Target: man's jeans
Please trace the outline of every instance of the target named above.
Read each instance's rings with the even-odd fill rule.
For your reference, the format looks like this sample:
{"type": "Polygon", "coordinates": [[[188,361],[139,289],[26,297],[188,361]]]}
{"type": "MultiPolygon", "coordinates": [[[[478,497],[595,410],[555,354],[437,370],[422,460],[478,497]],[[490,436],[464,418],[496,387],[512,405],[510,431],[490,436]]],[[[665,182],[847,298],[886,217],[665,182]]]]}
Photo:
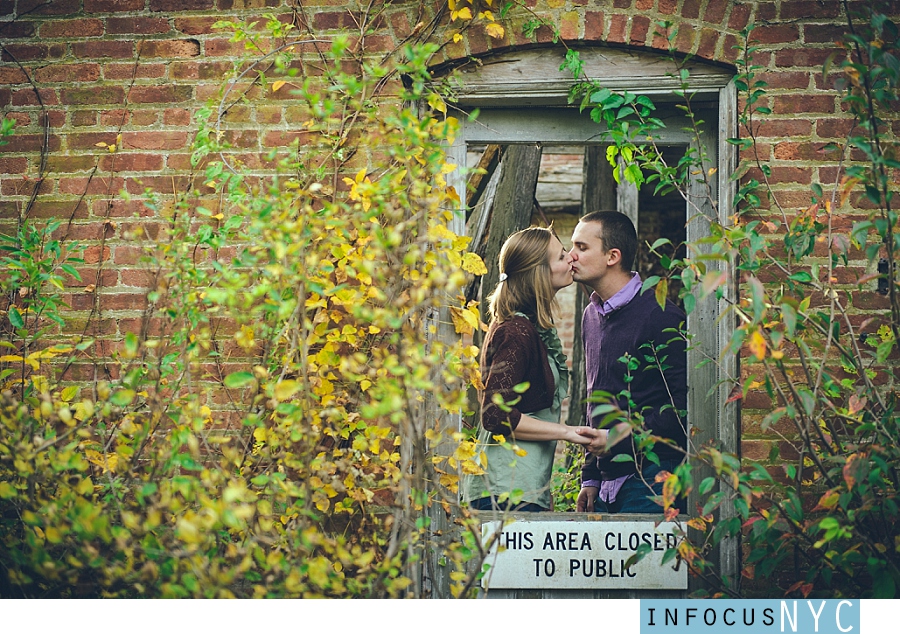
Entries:
{"type": "MultiPolygon", "coordinates": [[[[662,496],[663,482],[655,483],[656,474],[662,471],[674,472],[675,468],[682,462],[678,459],[660,460],[660,467],[646,460],[642,474],[637,474],[627,480],[618,492],[615,502],[607,504],[598,498],[594,503],[594,512],[605,513],[662,514],[664,508],[653,500],[653,496],[662,496]]],[[[677,506],[682,513],[684,501],[679,500],[677,506]]]]}

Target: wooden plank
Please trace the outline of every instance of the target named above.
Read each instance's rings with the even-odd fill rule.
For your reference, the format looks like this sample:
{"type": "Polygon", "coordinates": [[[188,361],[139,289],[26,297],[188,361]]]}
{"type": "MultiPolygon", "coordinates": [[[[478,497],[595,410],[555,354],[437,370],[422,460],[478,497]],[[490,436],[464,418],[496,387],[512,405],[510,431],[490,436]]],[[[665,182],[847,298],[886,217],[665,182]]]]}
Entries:
{"type": "MultiPolygon", "coordinates": [[[[719,98],[718,135],[718,201],[719,223],[728,227],[731,223],[735,192],[733,184],[728,177],[736,171],[738,163],[738,152],[736,147],[726,141],[738,136],[738,116],[737,89],[733,80],[721,90],[719,98]]],[[[726,379],[739,377],[738,355],[728,355],[723,358],[719,367],[719,385],[717,402],[720,420],[719,429],[719,438],[724,450],[740,455],[740,421],[739,400],[728,402],[731,385],[726,379]]],[[[729,307],[736,305],[737,285],[734,267],[730,264],[726,266],[727,282],[723,298],[719,301],[718,340],[719,351],[730,343],[736,323],[736,317],[729,307]]],[[[723,540],[720,546],[720,574],[731,582],[733,587],[738,588],[741,580],[741,556],[740,537],[723,540]]],[[[722,520],[736,516],[737,512],[733,505],[724,505],[722,520]]]]}
{"type": "MultiPolygon", "coordinates": [[[[579,112],[577,107],[554,107],[550,108],[497,108],[483,109],[475,122],[465,125],[465,138],[468,143],[534,143],[539,140],[545,145],[600,144],[604,142],[602,135],[606,127],[591,120],[588,112],[579,112]]],[[[665,136],[667,144],[689,144],[693,135],[684,129],[685,123],[683,113],[672,106],[661,105],[654,114],[666,124],[665,136]]]]}
{"type": "Polygon", "coordinates": [[[501,145],[495,144],[489,144],[483,153],[474,171],[469,178],[466,186],[467,196],[467,208],[472,209],[481,199],[482,195],[490,182],[501,159],[501,145]]]}
{"type": "Polygon", "coordinates": [[[494,199],[488,236],[485,246],[484,259],[488,272],[482,279],[482,314],[487,314],[484,303],[488,294],[493,291],[499,281],[499,270],[498,259],[501,246],[511,234],[529,226],[540,165],[542,149],[540,144],[510,146],[504,153],[502,161],[503,166],[494,199]]]}
{"type": "MultiPolygon", "coordinates": [[[[489,61],[478,61],[461,68],[462,84],[459,100],[460,105],[474,104],[481,107],[513,104],[520,107],[540,105],[565,104],[573,81],[571,72],[559,69],[565,58],[565,50],[560,47],[524,51],[514,51],[492,56],[489,61]]],[[[604,47],[580,49],[584,75],[613,90],[627,90],[639,94],[656,95],[655,100],[674,99],[673,91],[681,89],[680,80],[674,62],[664,56],[604,47]]],[[[718,97],[718,90],[730,80],[730,74],[713,66],[694,61],[688,63],[690,90],[702,98],[714,99],[718,97]]]]}

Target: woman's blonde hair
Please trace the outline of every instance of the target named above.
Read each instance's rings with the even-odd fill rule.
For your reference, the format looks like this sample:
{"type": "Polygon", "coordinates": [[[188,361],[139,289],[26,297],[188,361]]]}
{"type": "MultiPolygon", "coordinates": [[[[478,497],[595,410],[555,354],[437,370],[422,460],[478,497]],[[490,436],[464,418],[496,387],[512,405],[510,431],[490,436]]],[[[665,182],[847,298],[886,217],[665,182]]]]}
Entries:
{"type": "Polygon", "coordinates": [[[553,327],[553,313],[557,308],[555,293],[552,287],[548,255],[549,244],[555,235],[550,228],[531,227],[512,234],[502,246],[499,256],[499,272],[507,276],[500,282],[488,298],[489,311],[492,321],[501,322],[511,319],[517,311],[533,316],[538,326],[542,328],[553,327]]]}

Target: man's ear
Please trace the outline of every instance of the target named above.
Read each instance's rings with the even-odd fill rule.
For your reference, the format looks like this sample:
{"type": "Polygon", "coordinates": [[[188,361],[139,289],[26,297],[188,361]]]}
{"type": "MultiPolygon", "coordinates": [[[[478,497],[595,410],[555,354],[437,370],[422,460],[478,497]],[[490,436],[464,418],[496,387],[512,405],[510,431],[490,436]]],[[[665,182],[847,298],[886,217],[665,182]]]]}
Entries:
{"type": "Polygon", "coordinates": [[[608,262],[608,266],[612,268],[619,265],[622,260],[622,255],[621,251],[617,248],[611,248],[607,253],[608,262]]]}

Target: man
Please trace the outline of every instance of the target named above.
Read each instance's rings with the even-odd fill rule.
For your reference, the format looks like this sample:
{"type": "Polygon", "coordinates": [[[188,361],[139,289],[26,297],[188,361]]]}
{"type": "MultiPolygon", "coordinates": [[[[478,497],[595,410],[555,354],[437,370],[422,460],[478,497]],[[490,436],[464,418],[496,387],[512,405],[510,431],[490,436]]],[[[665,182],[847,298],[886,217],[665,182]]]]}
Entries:
{"type": "Polygon", "coordinates": [[[592,439],[582,472],[582,487],[577,503],[577,511],[620,513],[661,513],[662,507],[651,498],[662,494],[662,484],[654,481],[660,471],[673,471],[683,458],[686,441],[686,364],[685,341],[675,330],[683,329],[685,314],[669,300],[663,311],[652,292],[641,294],[642,280],[632,269],[638,245],[635,228],[628,217],[618,212],[597,211],[581,218],[572,235],[573,277],[593,291],[583,316],[582,328],[588,395],[601,391],[611,394],[621,410],[629,411],[628,398],[620,394],[627,389],[635,406],[631,411],[643,415],[643,427],[658,438],[653,451],[660,459],[659,466],[635,450],[634,438],[628,434],[629,425],[620,423],[611,440],[608,429],[598,429],[605,414],[592,415],[597,403],[588,403],[588,424],[596,429],[581,432],[592,439]],[[622,359],[626,354],[638,362],[638,368],[629,371],[622,359]],[[653,348],[666,345],[657,355],[663,362],[647,361],[647,356],[654,357],[653,348]],[[625,454],[632,458],[615,458],[625,454]]]}

